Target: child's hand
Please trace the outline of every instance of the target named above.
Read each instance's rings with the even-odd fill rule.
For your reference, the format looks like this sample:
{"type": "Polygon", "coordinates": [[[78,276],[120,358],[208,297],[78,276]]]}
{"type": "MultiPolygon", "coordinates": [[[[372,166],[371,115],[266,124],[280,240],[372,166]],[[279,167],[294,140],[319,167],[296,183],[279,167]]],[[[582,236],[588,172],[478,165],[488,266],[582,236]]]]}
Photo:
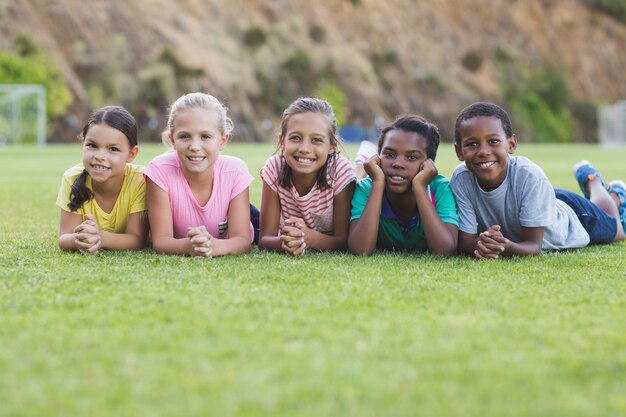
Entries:
{"type": "Polygon", "coordinates": [[[367,174],[372,180],[373,183],[378,182],[384,182],[385,177],[381,167],[380,157],[377,155],[373,155],[364,165],[364,169],[367,174]]]}
{"type": "Polygon", "coordinates": [[[306,225],[303,219],[293,217],[286,220],[284,225],[281,230],[279,236],[280,237],[283,250],[293,256],[303,255],[305,251],[306,245],[305,241],[306,239],[306,232],[310,230],[306,225]]]}
{"type": "Polygon", "coordinates": [[[85,215],[85,220],[74,229],[74,233],[76,233],[75,244],[79,251],[84,254],[97,255],[101,245],[101,238],[98,227],[92,214],[85,215]]]}
{"type": "Polygon", "coordinates": [[[493,225],[479,235],[477,246],[475,253],[476,258],[481,259],[497,259],[504,251],[509,241],[502,235],[500,225],[493,225]]]}
{"type": "Polygon", "coordinates": [[[435,177],[439,173],[432,159],[427,159],[422,162],[417,174],[412,181],[413,188],[414,187],[426,188],[435,177]]]}
{"type": "Polygon", "coordinates": [[[189,239],[192,246],[190,252],[190,256],[212,258],[212,240],[213,238],[203,225],[195,227],[189,227],[187,236],[189,239]]]}

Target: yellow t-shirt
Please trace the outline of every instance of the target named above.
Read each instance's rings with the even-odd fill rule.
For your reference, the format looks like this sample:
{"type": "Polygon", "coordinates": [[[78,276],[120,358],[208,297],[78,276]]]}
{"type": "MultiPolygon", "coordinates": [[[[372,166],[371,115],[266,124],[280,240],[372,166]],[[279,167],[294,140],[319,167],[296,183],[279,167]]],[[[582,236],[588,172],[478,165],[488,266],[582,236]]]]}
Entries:
{"type": "MultiPolygon", "coordinates": [[[[98,226],[102,230],[115,233],[126,233],[127,221],[130,214],[147,210],[146,201],[146,188],[143,173],[145,167],[139,165],[127,164],[125,170],[125,174],[122,187],[114,206],[110,213],[107,213],[100,208],[94,197],[87,201],[77,210],[73,213],[79,214],[84,218],[85,213],[93,215],[98,226]]],[[[70,199],[71,187],[74,182],[83,171],[83,165],[79,164],[65,171],[57,198],[56,203],[63,211],[72,212],[68,207],[70,199]]],[[[91,179],[88,175],[86,183],[89,189],[92,190],[91,179]]]]}

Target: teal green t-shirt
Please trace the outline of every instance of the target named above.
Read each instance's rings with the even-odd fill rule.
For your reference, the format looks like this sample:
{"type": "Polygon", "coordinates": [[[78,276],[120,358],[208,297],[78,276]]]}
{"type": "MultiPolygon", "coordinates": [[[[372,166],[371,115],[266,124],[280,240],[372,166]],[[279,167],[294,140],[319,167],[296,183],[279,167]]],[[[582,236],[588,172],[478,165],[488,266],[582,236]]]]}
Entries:
{"type": "MultiPolygon", "coordinates": [[[[377,247],[384,249],[405,249],[423,251],[428,250],[423,227],[419,214],[413,217],[407,225],[396,216],[387,199],[385,191],[381,208],[377,241],[377,247]]],[[[459,219],[455,200],[448,179],[438,174],[429,185],[429,193],[439,216],[444,223],[452,224],[458,227],[459,219]]],[[[371,178],[367,177],[358,182],[352,201],[351,221],[361,217],[372,188],[371,178]]]]}

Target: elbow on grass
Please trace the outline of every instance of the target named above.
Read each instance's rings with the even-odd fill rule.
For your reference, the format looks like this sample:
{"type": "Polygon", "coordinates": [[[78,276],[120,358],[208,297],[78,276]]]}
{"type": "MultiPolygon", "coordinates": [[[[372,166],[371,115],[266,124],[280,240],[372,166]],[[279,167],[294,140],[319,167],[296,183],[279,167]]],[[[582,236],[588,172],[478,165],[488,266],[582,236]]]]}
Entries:
{"type": "Polygon", "coordinates": [[[368,248],[356,247],[353,245],[351,245],[349,243],[348,247],[349,251],[352,255],[370,257],[374,252],[374,248],[368,248]]]}
{"type": "Polygon", "coordinates": [[[457,253],[456,248],[457,247],[452,247],[454,248],[444,248],[432,250],[430,252],[431,254],[446,258],[453,256],[457,253]]]}

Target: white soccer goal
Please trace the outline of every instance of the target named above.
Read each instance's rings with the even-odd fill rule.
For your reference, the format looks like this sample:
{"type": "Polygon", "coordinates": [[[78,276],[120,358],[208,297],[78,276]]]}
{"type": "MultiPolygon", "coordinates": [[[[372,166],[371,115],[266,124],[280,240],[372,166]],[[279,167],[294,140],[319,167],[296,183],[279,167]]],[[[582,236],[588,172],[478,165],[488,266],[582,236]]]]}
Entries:
{"type": "Polygon", "coordinates": [[[0,145],[7,144],[37,143],[40,147],[46,145],[46,92],[44,87],[40,85],[22,84],[0,84],[0,145]]]}
{"type": "Polygon", "coordinates": [[[613,106],[603,106],[598,108],[598,120],[599,142],[603,147],[612,148],[622,147],[626,146],[626,100],[616,102],[613,106]]]}

